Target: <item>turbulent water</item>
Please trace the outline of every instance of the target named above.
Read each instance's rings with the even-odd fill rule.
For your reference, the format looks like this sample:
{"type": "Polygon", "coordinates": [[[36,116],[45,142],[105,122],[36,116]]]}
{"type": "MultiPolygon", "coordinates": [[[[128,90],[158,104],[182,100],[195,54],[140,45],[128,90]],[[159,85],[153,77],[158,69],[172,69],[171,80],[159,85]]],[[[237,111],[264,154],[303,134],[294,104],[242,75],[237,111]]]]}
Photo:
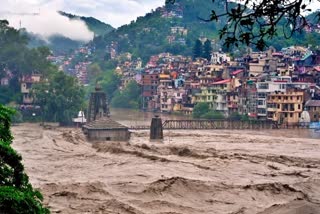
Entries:
{"type": "MultiPolygon", "coordinates": [[[[165,139],[161,142],[149,142],[149,131],[134,131],[130,142],[106,142],[88,143],[79,129],[54,128],[44,129],[35,124],[23,124],[12,128],[15,138],[13,145],[22,155],[27,172],[33,185],[41,190],[45,197],[45,203],[53,213],[90,213],[157,214],[196,214],[200,213],[237,214],[270,214],[289,214],[296,210],[302,214],[320,213],[320,142],[316,133],[306,130],[285,130],[249,131],[207,130],[165,131],[165,139]]],[[[150,120],[153,114],[128,111],[112,111],[113,118],[127,125],[133,125],[150,120]]],[[[176,116],[166,116],[171,118],[176,116]]]]}

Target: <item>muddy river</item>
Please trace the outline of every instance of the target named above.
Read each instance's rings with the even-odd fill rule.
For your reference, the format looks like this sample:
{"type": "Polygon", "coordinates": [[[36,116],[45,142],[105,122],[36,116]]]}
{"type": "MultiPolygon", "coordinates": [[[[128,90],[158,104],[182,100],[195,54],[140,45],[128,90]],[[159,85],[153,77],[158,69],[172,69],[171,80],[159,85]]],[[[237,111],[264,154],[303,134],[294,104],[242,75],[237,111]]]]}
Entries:
{"type": "MultiPolygon", "coordinates": [[[[41,190],[45,198],[45,203],[53,213],[168,214],[198,214],[202,213],[233,214],[287,214],[292,213],[315,214],[320,213],[320,146],[319,133],[307,130],[276,130],[258,131],[214,130],[176,130],[164,131],[165,139],[161,142],[149,142],[149,131],[133,131],[130,142],[103,142],[91,143],[87,142],[80,129],[70,128],[58,128],[44,129],[37,124],[22,124],[12,128],[15,140],[12,146],[22,155],[26,170],[33,185],[41,190]]],[[[144,124],[148,125],[153,114],[122,110],[112,110],[112,118],[126,125],[144,124]]],[[[163,115],[163,118],[178,119],[182,116],[163,115]]]]}

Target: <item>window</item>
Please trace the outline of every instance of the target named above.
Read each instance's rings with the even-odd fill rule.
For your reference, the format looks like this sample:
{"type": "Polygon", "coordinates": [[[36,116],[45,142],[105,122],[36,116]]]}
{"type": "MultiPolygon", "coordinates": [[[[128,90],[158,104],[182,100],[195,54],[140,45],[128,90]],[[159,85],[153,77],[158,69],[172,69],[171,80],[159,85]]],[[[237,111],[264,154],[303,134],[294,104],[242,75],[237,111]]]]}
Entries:
{"type": "Polygon", "coordinates": [[[293,117],[293,113],[290,113],[290,118],[292,118],[293,117]]]}
{"type": "Polygon", "coordinates": [[[259,105],[264,105],[264,100],[258,100],[257,103],[259,105]]]}
{"type": "Polygon", "coordinates": [[[286,89],[286,85],[285,84],[281,84],[280,87],[280,89],[286,89]]]}
{"type": "Polygon", "coordinates": [[[269,84],[267,83],[260,83],[259,85],[259,89],[269,89],[269,84]]]}

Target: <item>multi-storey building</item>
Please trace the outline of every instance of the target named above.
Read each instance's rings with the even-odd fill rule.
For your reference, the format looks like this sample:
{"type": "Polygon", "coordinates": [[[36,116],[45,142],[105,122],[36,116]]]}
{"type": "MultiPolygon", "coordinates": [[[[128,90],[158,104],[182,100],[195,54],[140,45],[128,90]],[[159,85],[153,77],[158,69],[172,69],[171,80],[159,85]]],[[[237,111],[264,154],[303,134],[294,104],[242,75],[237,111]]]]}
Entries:
{"type": "Polygon", "coordinates": [[[257,94],[256,83],[252,80],[247,80],[247,81],[243,83],[241,87],[239,89],[239,100],[238,109],[240,114],[247,115],[250,117],[255,118],[257,117],[257,94]]]}
{"type": "Polygon", "coordinates": [[[239,96],[238,91],[232,91],[227,93],[227,101],[228,113],[230,116],[233,112],[234,113],[238,112],[239,96]]]}
{"type": "Polygon", "coordinates": [[[291,78],[289,77],[281,77],[279,78],[275,78],[269,81],[259,82],[258,81],[256,85],[257,87],[257,118],[260,119],[267,119],[267,98],[268,94],[276,92],[285,92],[287,88],[287,84],[291,82],[291,78]]]}
{"type": "Polygon", "coordinates": [[[289,89],[285,92],[275,92],[268,95],[267,106],[268,106],[267,111],[267,118],[280,124],[289,124],[291,125],[298,124],[300,116],[303,111],[304,94],[304,90],[293,89],[289,89]]]}
{"type": "Polygon", "coordinates": [[[41,75],[37,74],[31,74],[33,75],[23,76],[20,81],[21,85],[21,92],[23,96],[22,99],[23,97],[22,103],[25,105],[29,105],[33,104],[34,100],[33,96],[31,92],[32,85],[35,83],[40,82],[41,78],[41,75]]]}
{"type": "Polygon", "coordinates": [[[184,95],[186,94],[184,89],[182,88],[171,88],[173,87],[168,88],[163,86],[159,86],[158,89],[159,104],[160,104],[159,108],[161,112],[166,112],[179,111],[183,109],[183,100],[185,97],[184,95]]]}
{"type": "Polygon", "coordinates": [[[154,110],[156,106],[155,100],[152,98],[157,97],[157,90],[159,83],[159,74],[157,73],[145,73],[143,74],[142,75],[142,90],[143,104],[143,108],[149,110],[154,110]]]}

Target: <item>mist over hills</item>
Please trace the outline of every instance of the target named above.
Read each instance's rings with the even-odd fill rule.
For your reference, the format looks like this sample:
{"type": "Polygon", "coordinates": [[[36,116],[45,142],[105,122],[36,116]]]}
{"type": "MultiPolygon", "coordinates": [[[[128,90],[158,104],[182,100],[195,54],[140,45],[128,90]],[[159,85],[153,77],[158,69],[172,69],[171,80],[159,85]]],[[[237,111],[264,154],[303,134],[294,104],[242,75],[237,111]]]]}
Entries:
{"type": "Polygon", "coordinates": [[[85,23],[89,30],[93,32],[96,36],[101,35],[107,34],[108,33],[114,29],[111,25],[105,23],[93,17],[89,17],[79,16],[61,11],[58,12],[58,13],[63,16],[67,17],[72,20],[81,20],[85,23]]]}
{"type": "MultiPolygon", "coordinates": [[[[30,41],[29,42],[29,46],[32,47],[47,46],[56,54],[67,54],[70,50],[78,48],[79,46],[87,43],[88,41],[80,39],[76,39],[59,33],[53,34],[46,37],[40,34],[33,33],[28,31],[28,29],[22,29],[22,33],[29,37],[30,41]]],[[[72,21],[80,21],[84,23],[89,32],[96,36],[103,35],[108,33],[114,29],[111,25],[102,22],[92,17],[87,17],[79,16],[60,11],[58,12],[61,16],[66,17],[72,21]]]]}
{"type": "MultiPolygon", "coordinates": [[[[79,21],[83,22],[89,31],[95,35],[90,44],[96,48],[96,54],[98,59],[109,59],[111,50],[119,53],[130,52],[135,57],[139,57],[146,61],[152,55],[164,52],[169,52],[173,54],[192,55],[192,48],[196,39],[200,38],[213,40],[213,46],[214,50],[219,50],[224,42],[219,40],[219,30],[223,27],[227,20],[222,18],[217,22],[207,22],[203,20],[209,19],[212,9],[218,14],[224,13],[225,9],[224,1],[220,1],[204,0],[200,2],[193,0],[176,0],[176,4],[167,4],[148,13],[144,16],[139,17],[134,21],[129,24],[124,25],[116,29],[110,25],[102,22],[92,17],[87,17],[79,16],[61,11],[57,12],[62,16],[72,21],[79,21]]],[[[88,42],[69,38],[63,35],[57,34],[50,35],[49,37],[45,38],[33,33],[27,33],[31,39],[30,46],[34,47],[42,45],[47,45],[56,53],[67,53],[70,49],[74,49],[88,42]]],[[[291,38],[278,37],[269,41],[269,44],[275,46],[278,50],[285,46],[296,45],[308,45],[310,42],[315,43],[320,40],[319,33],[305,33],[299,34],[297,33],[291,38]]],[[[239,48],[244,50],[245,46],[239,48]]]]}

